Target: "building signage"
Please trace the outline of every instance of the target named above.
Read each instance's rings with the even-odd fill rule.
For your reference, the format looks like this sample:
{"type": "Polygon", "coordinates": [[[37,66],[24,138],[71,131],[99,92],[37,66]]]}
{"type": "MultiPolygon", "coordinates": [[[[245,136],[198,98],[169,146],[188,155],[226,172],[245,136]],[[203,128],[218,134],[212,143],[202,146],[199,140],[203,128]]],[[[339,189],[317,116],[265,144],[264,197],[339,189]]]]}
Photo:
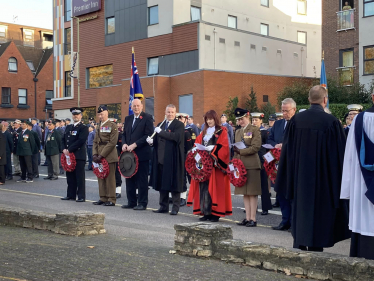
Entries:
{"type": "Polygon", "coordinates": [[[72,14],[74,17],[90,13],[101,10],[101,0],[73,0],[72,3],[72,14]]]}

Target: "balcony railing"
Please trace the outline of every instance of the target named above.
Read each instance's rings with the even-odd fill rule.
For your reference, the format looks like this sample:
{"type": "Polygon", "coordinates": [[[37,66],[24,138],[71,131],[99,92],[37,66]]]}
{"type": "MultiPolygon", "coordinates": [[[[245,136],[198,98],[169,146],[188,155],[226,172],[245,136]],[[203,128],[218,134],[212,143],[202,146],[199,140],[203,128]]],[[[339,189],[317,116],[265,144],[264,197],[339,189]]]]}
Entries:
{"type": "Polygon", "coordinates": [[[351,9],[349,10],[345,10],[338,12],[337,13],[337,31],[349,30],[350,29],[355,29],[354,22],[354,17],[355,9],[351,9]]]}
{"type": "Polygon", "coordinates": [[[357,67],[353,66],[349,66],[351,67],[341,67],[337,68],[337,70],[339,74],[339,78],[341,85],[345,86],[349,86],[353,85],[354,81],[354,69],[357,67]]]}

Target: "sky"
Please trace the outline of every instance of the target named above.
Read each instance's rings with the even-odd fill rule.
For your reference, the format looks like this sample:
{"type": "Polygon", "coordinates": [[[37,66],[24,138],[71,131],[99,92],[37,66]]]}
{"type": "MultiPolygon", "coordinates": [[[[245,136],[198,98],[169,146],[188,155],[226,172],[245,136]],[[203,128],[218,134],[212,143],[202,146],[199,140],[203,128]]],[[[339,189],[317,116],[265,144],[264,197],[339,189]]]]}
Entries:
{"type": "Polygon", "coordinates": [[[14,23],[16,24],[49,29],[53,29],[53,0],[0,0],[0,22],[14,23]],[[13,20],[14,15],[18,17],[17,19],[13,20]]]}

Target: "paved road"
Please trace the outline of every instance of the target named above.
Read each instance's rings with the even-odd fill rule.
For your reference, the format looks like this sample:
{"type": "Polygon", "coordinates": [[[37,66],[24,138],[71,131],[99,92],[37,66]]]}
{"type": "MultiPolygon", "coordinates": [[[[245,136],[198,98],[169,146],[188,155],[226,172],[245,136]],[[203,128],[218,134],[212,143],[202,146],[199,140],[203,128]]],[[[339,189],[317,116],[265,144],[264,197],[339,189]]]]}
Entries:
{"type": "MultiPolygon", "coordinates": [[[[167,214],[155,214],[150,211],[158,208],[158,193],[153,190],[149,190],[149,205],[146,211],[125,210],[120,208],[121,205],[126,203],[126,199],[122,198],[117,201],[118,206],[114,207],[95,206],[90,202],[98,200],[98,186],[96,178],[93,173],[90,171],[86,173],[86,184],[87,202],[83,203],[77,203],[73,201],[63,201],[58,198],[66,195],[66,179],[62,176],[58,181],[46,181],[41,178],[35,179],[33,183],[28,184],[24,183],[16,183],[15,180],[6,182],[0,189],[0,204],[3,204],[36,210],[41,210],[49,212],[86,210],[96,212],[100,211],[106,213],[106,228],[109,233],[117,236],[140,239],[170,248],[173,244],[174,231],[173,227],[175,223],[192,222],[198,221],[197,217],[192,215],[192,208],[186,207],[182,207],[178,216],[171,216],[167,214]]],[[[220,223],[230,224],[233,228],[234,238],[243,240],[263,243],[288,247],[292,247],[292,238],[291,233],[271,230],[270,226],[277,225],[281,220],[281,216],[274,214],[266,216],[257,215],[259,227],[255,228],[248,228],[238,226],[234,223],[244,218],[244,214],[242,210],[243,204],[241,196],[233,196],[233,216],[222,219],[220,223]]],[[[328,252],[348,255],[350,241],[346,240],[337,244],[333,248],[325,249],[328,252]]],[[[46,174],[46,167],[39,167],[41,176],[46,174]]],[[[123,187],[122,193],[125,198],[125,187],[123,187]]]]}

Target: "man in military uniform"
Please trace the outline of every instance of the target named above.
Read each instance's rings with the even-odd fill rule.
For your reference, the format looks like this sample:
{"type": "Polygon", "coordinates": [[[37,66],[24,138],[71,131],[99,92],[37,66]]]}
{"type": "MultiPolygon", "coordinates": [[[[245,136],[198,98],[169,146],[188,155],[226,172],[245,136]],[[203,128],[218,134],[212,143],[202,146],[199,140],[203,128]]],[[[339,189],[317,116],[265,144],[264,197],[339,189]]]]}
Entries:
{"type": "Polygon", "coordinates": [[[30,122],[27,126],[27,127],[30,132],[34,137],[35,143],[32,154],[32,163],[33,177],[35,178],[39,178],[38,161],[38,160],[40,157],[40,149],[41,145],[39,136],[37,132],[33,128],[34,126],[38,126],[39,125],[34,125],[31,123],[30,122]]]}
{"type": "Polygon", "coordinates": [[[29,183],[33,182],[32,158],[32,156],[35,146],[35,140],[33,135],[27,127],[28,124],[32,124],[28,121],[21,121],[21,132],[18,137],[17,150],[16,152],[19,157],[20,164],[21,168],[21,178],[16,182],[24,182],[29,183]]]}
{"type": "Polygon", "coordinates": [[[268,121],[269,119],[269,126],[268,130],[270,133],[270,131],[274,124],[277,119],[276,114],[270,114],[268,121]]]}
{"type": "Polygon", "coordinates": [[[17,148],[18,140],[19,136],[22,131],[22,128],[20,127],[21,121],[17,119],[14,123],[13,142],[13,158],[14,172],[13,176],[21,176],[21,169],[20,164],[19,157],[17,154],[17,148]]]}
{"type": "Polygon", "coordinates": [[[107,160],[109,167],[109,175],[104,179],[98,178],[100,200],[93,203],[94,205],[115,206],[116,200],[116,189],[115,174],[116,164],[118,161],[116,146],[118,139],[118,132],[117,125],[109,120],[108,115],[108,111],[107,107],[103,105],[98,107],[98,115],[100,122],[97,127],[95,136],[93,144],[93,162],[99,165],[103,158],[107,160]]]}
{"type": "Polygon", "coordinates": [[[282,112],[278,112],[274,114],[276,115],[276,120],[281,120],[285,117],[283,117],[283,113],[282,112]]]}
{"type": "Polygon", "coordinates": [[[63,154],[67,156],[71,153],[74,153],[76,161],[76,168],[71,172],[66,172],[67,184],[68,184],[67,193],[66,197],[61,198],[61,200],[76,200],[76,202],[85,202],[85,177],[86,149],[86,141],[88,137],[88,127],[81,123],[83,109],[78,107],[74,107],[69,109],[72,114],[72,118],[74,123],[67,126],[64,133],[62,140],[63,154]]]}
{"type": "Polygon", "coordinates": [[[71,120],[70,118],[66,118],[65,120],[66,128],[69,124],[70,126],[71,120]]]}
{"type": "Polygon", "coordinates": [[[55,129],[55,124],[57,123],[53,120],[48,121],[48,130],[45,142],[45,151],[46,161],[48,164],[48,176],[43,179],[48,180],[56,180],[58,179],[59,171],[59,156],[62,151],[62,147],[61,136],[55,129]]]}
{"type": "Polygon", "coordinates": [[[352,104],[347,106],[348,112],[349,110],[348,117],[350,118],[350,122],[344,130],[347,137],[349,132],[351,124],[355,116],[362,112],[363,106],[362,106],[358,104],[352,104]]]}

